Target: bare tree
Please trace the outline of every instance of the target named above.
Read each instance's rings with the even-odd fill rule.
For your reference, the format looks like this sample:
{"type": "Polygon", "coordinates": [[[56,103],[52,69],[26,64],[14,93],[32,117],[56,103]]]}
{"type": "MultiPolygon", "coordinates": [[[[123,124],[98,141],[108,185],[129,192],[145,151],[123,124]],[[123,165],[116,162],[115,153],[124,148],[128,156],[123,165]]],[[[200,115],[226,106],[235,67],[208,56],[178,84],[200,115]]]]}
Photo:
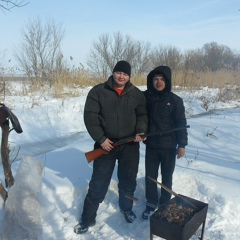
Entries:
{"type": "Polygon", "coordinates": [[[25,2],[25,0],[20,1],[16,0],[15,1],[5,0],[0,0],[0,8],[2,11],[6,10],[10,11],[12,8],[17,7],[22,7],[26,6],[29,2],[25,2]]]}
{"type": "Polygon", "coordinates": [[[21,46],[15,52],[15,56],[17,61],[24,72],[27,76],[41,81],[43,83],[47,83],[51,86],[53,79],[55,71],[62,69],[62,63],[63,55],[61,51],[61,43],[64,36],[64,32],[61,25],[56,23],[52,18],[48,20],[44,26],[40,19],[38,19],[30,22],[26,25],[26,29],[22,31],[22,39],[21,46]]]}
{"type": "Polygon", "coordinates": [[[223,45],[220,45],[215,42],[210,42],[212,43],[207,43],[203,45],[202,50],[204,60],[205,64],[205,68],[209,69],[212,71],[216,71],[220,69],[232,69],[235,58],[234,54],[231,49],[227,46],[223,45]]]}
{"type": "Polygon", "coordinates": [[[188,71],[192,70],[197,71],[203,71],[205,67],[204,59],[203,57],[202,50],[200,49],[195,49],[193,50],[187,50],[183,55],[183,61],[182,66],[183,70],[188,71]]]}
{"type": "Polygon", "coordinates": [[[232,70],[238,70],[238,69],[240,65],[240,57],[239,53],[236,53],[232,51],[229,47],[224,45],[220,45],[215,42],[210,42],[212,43],[208,43],[204,44],[202,48],[198,48],[193,50],[187,50],[183,55],[183,61],[182,66],[184,70],[201,71],[209,70],[211,71],[215,71],[223,69],[232,70]]]}
{"type": "Polygon", "coordinates": [[[151,53],[151,60],[152,68],[156,67],[160,65],[165,65],[169,66],[174,70],[180,67],[181,60],[182,56],[181,51],[175,47],[171,46],[167,46],[159,45],[159,46],[154,48],[151,53]]]}
{"type": "Polygon", "coordinates": [[[120,32],[116,32],[118,33],[113,33],[113,38],[108,34],[104,34],[100,35],[97,41],[94,41],[87,60],[87,63],[91,70],[95,73],[100,77],[106,79],[111,72],[115,65],[117,61],[121,60],[125,60],[129,62],[132,66],[132,74],[139,74],[145,71],[148,71],[149,62],[150,44],[148,43],[143,43],[134,40],[128,35],[123,36],[120,32]]]}

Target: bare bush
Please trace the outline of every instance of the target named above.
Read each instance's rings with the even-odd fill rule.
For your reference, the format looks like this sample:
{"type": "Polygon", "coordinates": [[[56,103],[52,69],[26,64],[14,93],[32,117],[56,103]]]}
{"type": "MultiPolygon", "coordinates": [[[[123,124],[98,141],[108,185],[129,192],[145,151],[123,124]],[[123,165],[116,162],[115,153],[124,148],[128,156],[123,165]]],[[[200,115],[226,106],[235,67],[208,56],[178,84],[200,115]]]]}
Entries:
{"type": "Polygon", "coordinates": [[[216,101],[226,102],[236,99],[240,99],[240,90],[239,86],[228,86],[228,87],[220,89],[216,97],[216,101]]]}
{"type": "Polygon", "coordinates": [[[211,132],[208,131],[206,135],[208,137],[210,137],[216,140],[219,139],[214,135],[216,134],[214,134],[217,128],[216,126],[211,132]]]}

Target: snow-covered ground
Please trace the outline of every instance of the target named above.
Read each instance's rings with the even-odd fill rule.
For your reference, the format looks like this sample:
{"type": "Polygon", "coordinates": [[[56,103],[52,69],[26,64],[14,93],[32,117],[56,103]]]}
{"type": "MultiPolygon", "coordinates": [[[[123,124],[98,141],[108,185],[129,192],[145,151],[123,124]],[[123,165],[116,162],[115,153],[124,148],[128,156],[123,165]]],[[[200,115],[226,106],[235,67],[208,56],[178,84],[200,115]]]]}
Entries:
{"type": "MultiPolygon", "coordinates": [[[[133,211],[138,215],[136,221],[131,224],[126,223],[119,210],[118,203],[117,174],[115,169],[109,189],[105,199],[98,210],[97,223],[85,235],[75,235],[73,229],[81,215],[82,208],[92,171],[92,163],[88,165],[84,153],[93,149],[93,142],[86,130],[83,120],[83,109],[88,89],[83,89],[79,91],[79,97],[59,99],[55,99],[46,95],[30,96],[21,96],[17,93],[13,96],[6,96],[5,103],[19,118],[23,131],[22,135],[11,130],[9,141],[11,149],[10,158],[15,179],[15,184],[9,191],[9,196],[5,205],[0,197],[0,213],[1,239],[8,240],[14,239],[73,240],[78,239],[97,240],[144,240],[149,239],[149,221],[142,220],[141,214],[145,207],[144,188],[144,163],[145,145],[141,144],[141,156],[137,181],[138,183],[135,195],[139,200],[134,203],[133,211]]],[[[240,125],[240,100],[223,103],[212,100],[217,90],[204,89],[195,93],[177,92],[184,99],[189,125],[189,144],[186,149],[186,156],[177,160],[174,176],[173,191],[209,204],[204,239],[209,240],[240,240],[240,125]],[[207,106],[208,113],[206,115],[206,102],[207,106]],[[209,97],[209,102],[205,100],[209,97]]],[[[4,176],[2,166],[0,164],[0,181],[4,182],[4,176]]],[[[191,239],[197,240],[201,233],[201,227],[191,239]]],[[[153,239],[161,239],[155,235],[153,239]]]]}

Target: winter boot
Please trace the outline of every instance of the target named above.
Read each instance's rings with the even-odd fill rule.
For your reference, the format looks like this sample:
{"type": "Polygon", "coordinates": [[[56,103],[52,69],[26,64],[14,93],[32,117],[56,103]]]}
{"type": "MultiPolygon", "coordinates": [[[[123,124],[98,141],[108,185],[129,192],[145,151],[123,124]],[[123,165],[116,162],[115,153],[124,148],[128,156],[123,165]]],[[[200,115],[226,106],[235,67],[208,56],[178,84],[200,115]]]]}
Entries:
{"type": "Polygon", "coordinates": [[[132,223],[136,218],[136,216],[133,212],[132,210],[127,210],[129,211],[123,211],[123,212],[125,219],[128,223],[132,223]]]}
{"type": "Polygon", "coordinates": [[[146,220],[150,217],[151,213],[156,209],[154,209],[150,207],[148,205],[142,214],[142,218],[145,220],[146,220]]]}
{"type": "Polygon", "coordinates": [[[77,234],[83,234],[87,232],[89,227],[91,227],[95,225],[96,223],[95,219],[92,223],[88,224],[82,222],[78,224],[74,227],[74,232],[77,234]]]}

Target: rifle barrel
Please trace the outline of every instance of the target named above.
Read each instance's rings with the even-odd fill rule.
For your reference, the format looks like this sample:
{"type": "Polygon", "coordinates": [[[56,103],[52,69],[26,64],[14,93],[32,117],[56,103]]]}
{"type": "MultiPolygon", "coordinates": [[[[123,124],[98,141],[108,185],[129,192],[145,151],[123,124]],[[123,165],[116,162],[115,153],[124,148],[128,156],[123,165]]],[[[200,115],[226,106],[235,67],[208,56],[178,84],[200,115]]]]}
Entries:
{"type": "MultiPolygon", "coordinates": [[[[143,138],[146,137],[158,135],[161,135],[177,131],[182,130],[188,128],[190,128],[190,125],[185,125],[187,126],[172,129],[164,131],[152,133],[148,133],[143,135],[142,134],[143,138]]],[[[120,145],[125,144],[125,143],[134,141],[135,137],[136,136],[134,136],[120,140],[117,143],[116,141],[116,145],[120,145]]]]}
{"type": "Polygon", "coordinates": [[[185,125],[187,126],[172,129],[164,131],[153,133],[149,133],[145,134],[146,137],[158,135],[161,135],[177,131],[182,130],[188,128],[190,128],[190,125],[185,125]]]}

